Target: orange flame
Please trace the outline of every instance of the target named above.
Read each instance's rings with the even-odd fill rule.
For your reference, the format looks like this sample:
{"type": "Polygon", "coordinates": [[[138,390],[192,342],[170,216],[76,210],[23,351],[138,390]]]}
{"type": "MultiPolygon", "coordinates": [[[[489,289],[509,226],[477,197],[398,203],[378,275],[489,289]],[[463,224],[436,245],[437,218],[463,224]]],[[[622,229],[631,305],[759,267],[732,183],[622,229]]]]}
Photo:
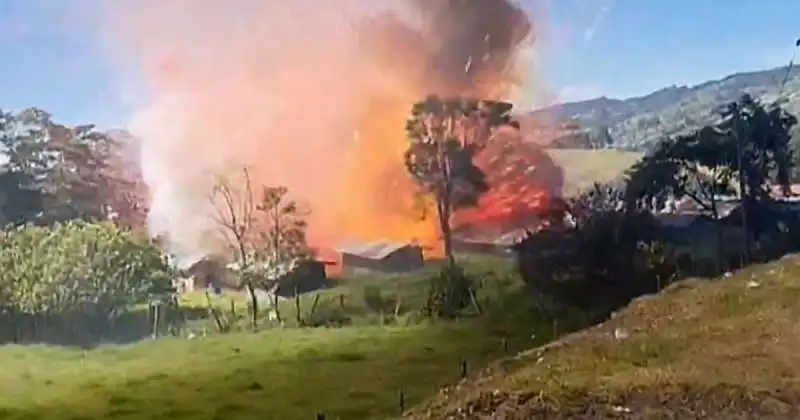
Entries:
{"type": "MultiPolygon", "coordinates": [[[[211,245],[208,234],[212,229],[202,211],[213,181],[210,175],[248,164],[255,182],[270,185],[283,184],[311,207],[309,238],[317,245],[329,246],[343,240],[416,240],[428,246],[439,246],[435,217],[421,218],[428,204],[415,201],[416,189],[403,168],[404,120],[412,103],[432,93],[506,100],[521,81],[519,53],[530,44],[532,27],[529,17],[510,0],[404,0],[390,8],[365,0],[327,2],[307,0],[209,0],[200,3],[188,0],[140,0],[136,2],[108,2],[103,38],[121,75],[142,85],[129,128],[142,140],[144,175],[152,193],[150,221],[152,231],[165,234],[173,245],[184,253],[205,252],[211,245]]],[[[506,187],[507,177],[494,177],[493,191],[482,200],[480,207],[458,216],[474,223],[517,216],[523,206],[536,206],[542,193],[526,193],[519,204],[508,204],[506,196],[518,194],[521,186],[506,187]]]]}

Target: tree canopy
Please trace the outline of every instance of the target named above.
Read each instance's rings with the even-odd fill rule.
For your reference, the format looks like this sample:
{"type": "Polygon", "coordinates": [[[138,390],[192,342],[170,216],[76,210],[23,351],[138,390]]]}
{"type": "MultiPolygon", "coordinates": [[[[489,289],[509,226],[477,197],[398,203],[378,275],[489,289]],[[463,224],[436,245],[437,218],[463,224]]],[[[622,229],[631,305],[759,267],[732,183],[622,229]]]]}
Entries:
{"type": "Polygon", "coordinates": [[[485,173],[474,163],[474,157],[492,138],[496,127],[511,124],[512,105],[504,102],[459,98],[445,99],[432,95],[413,105],[406,126],[406,134],[409,144],[405,154],[405,165],[410,175],[420,187],[422,194],[433,195],[448,258],[452,259],[450,221],[453,210],[460,207],[476,205],[481,194],[488,190],[485,173]]]}
{"type": "Polygon", "coordinates": [[[728,104],[720,109],[720,117],[718,122],[686,135],[665,139],[628,171],[626,195],[630,205],[636,199],[659,197],[669,194],[689,197],[702,207],[711,211],[716,196],[737,191],[746,199],[757,200],[769,199],[773,184],[780,186],[784,193],[788,193],[793,163],[790,142],[790,132],[797,123],[797,119],[776,104],[765,105],[748,95],[744,95],[739,101],[728,104]]]}
{"type": "Polygon", "coordinates": [[[125,151],[122,143],[108,134],[97,130],[91,124],[71,127],[55,122],[49,113],[36,108],[29,108],[16,113],[0,111],[0,146],[7,159],[0,169],[0,223],[17,225],[25,223],[44,225],[73,219],[94,220],[106,220],[114,218],[127,225],[143,225],[144,195],[141,181],[125,171],[119,158],[125,151]]]}

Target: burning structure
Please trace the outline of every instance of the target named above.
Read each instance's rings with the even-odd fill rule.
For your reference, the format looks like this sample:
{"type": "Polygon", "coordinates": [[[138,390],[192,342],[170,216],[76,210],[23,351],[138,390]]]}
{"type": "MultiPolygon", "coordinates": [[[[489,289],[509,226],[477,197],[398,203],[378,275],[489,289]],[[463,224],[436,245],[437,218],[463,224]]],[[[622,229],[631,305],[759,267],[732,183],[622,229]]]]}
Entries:
{"type": "MultiPolygon", "coordinates": [[[[509,100],[525,86],[535,84],[533,69],[526,67],[526,55],[536,40],[531,15],[512,0],[402,0],[391,4],[362,0],[336,2],[265,0],[210,0],[206,2],[143,0],[136,2],[107,2],[102,37],[116,63],[124,64],[123,81],[138,87],[129,128],[142,141],[142,170],[151,194],[149,225],[154,234],[163,235],[179,258],[214,253],[217,241],[207,239],[214,230],[204,212],[214,175],[245,166],[253,168],[253,184],[284,185],[311,208],[308,237],[312,244],[330,247],[343,241],[418,241],[428,249],[440,248],[435,218],[422,219],[415,187],[403,165],[405,117],[412,104],[430,94],[509,100]]],[[[456,213],[454,222],[464,227],[504,230],[529,222],[532,214],[560,187],[559,170],[544,154],[511,134],[497,136],[480,163],[489,174],[490,190],[475,208],[456,213]]]]}
{"type": "Polygon", "coordinates": [[[378,242],[366,243],[350,242],[338,246],[337,251],[341,253],[341,270],[348,273],[356,273],[360,271],[387,272],[405,272],[419,269],[424,266],[423,252],[421,247],[417,244],[412,242],[378,242]]]}

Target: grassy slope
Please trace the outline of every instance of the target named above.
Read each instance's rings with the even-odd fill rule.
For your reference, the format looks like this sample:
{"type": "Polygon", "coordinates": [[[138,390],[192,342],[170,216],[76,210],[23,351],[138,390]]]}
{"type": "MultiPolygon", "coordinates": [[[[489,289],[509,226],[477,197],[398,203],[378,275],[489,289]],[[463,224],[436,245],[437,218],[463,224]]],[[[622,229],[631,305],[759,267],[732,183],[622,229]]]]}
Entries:
{"type": "MultiPolygon", "coordinates": [[[[461,358],[468,360],[471,369],[477,369],[504,355],[501,342],[507,338],[509,351],[517,351],[532,344],[531,334],[536,327],[527,310],[509,311],[502,314],[450,324],[395,326],[363,326],[332,329],[275,329],[257,334],[244,333],[188,339],[165,339],[125,346],[110,346],[88,351],[41,347],[6,347],[0,349],[0,415],[4,419],[194,419],[312,419],[318,411],[324,411],[329,419],[355,419],[392,416],[398,413],[398,393],[402,388],[409,406],[433,395],[438,388],[459,378],[461,358]]],[[[418,277],[372,280],[387,293],[395,293],[411,300],[420,298],[423,284],[418,277]]],[[[473,272],[485,271],[483,278],[498,287],[512,287],[508,268],[471,264],[473,272]]],[[[338,289],[325,292],[327,298],[344,292],[355,311],[364,284],[345,284],[338,289]]]]}
{"type": "Polygon", "coordinates": [[[418,408],[412,417],[417,419],[498,418],[653,418],[800,418],[795,408],[800,400],[800,331],[800,286],[796,280],[800,274],[800,258],[792,256],[764,266],[752,267],[727,278],[712,282],[690,281],[673,285],[660,296],[641,298],[606,323],[502,362],[418,408]],[[630,336],[620,339],[614,332],[627,332],[630,336]]]}
{"type": "Polygon", "coordinates": [[[615,150],[589,150],[567,149],[551,149],[547,151],[558,164],[564,168],[566,176],[564,188],[565,195],[571,195],[578,191],[591,186],[595,182],[606,182],[614,180],[637,161],[641,157],[641,153],[615,150]]]}

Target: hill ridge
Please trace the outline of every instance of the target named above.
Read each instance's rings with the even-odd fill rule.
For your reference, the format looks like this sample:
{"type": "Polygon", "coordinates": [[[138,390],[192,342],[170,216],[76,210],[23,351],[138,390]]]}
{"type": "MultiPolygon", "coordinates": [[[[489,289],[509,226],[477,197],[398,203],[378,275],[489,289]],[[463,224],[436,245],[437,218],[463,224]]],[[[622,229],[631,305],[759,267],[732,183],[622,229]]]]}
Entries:
{"type": "MultiPolygon", "coordinates": [[[[602,96],[581,101],[572,101],[533,111],[522,117],[523,123],[525,119],[540,120],[543,113],[553,116],[562,123],[575,122],[585,130],[607,129],[614,141],[615,147],[638,150],[647,150],[662,137],[683,134],[712,122],[715,117],[713,110],[724,104],[737,100],[743,94],[747,93],[768,102],[777,99],[783,79],[787,74],[788,65],[770,69],[735,73],[690,86],[676,85],[668,86],[645,95],[619,99],[602,96]]],[[[781,93],[786,109],[796,115],[800,113],[800,66],[795,66],[791,69],[784,89],[781,93]]]]}

